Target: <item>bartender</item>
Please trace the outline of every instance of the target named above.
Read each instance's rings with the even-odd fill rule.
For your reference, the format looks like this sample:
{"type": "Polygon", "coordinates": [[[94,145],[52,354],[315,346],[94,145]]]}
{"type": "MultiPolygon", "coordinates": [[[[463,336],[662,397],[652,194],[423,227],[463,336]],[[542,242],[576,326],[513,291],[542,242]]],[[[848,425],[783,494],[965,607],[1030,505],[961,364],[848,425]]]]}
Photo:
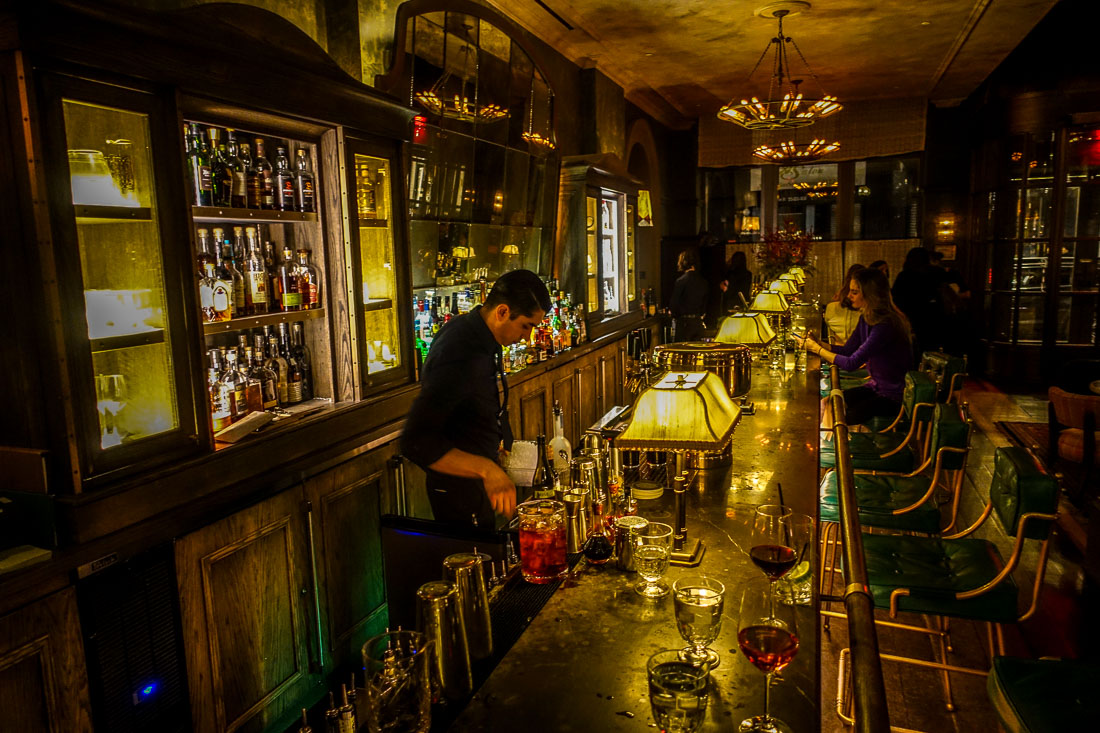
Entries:
{"type": "Polygon", "coordinates": [[[675,282],[670,303],[670,311],[673,318],[673,340],[679,342],[703,339],[705,325],[703,318],[706,308],[708,292],[708,281],[696,271],[698,258],[694,251],[686,250],[681,252],[678,258],[678,269],[681,274],[675,282]]]}
{"type": "Polygon", "coordinates": [[[509,518],[515,510],[516,486],[499,464],[499,456],[511,448],[512,436],[507,409],[508,389],[502,362],[502,347],[526,339],[551,306],[549,291],[539,277],[529,270],[514,270],[498,278],[483,304],[449,321],[435,337],[421,372],[420,392],[408,415],[400,446],[404,455],[426,471],[428,496],[436,521],[494,530],[496,523],[495,513],[509,518]]]}

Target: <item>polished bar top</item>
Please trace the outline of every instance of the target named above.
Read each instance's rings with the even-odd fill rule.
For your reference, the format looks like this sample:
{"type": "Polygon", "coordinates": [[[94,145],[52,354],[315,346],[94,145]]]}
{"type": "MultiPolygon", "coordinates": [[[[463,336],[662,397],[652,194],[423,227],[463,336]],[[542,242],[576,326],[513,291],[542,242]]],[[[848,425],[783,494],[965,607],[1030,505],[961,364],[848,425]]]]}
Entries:
{"type": "MultiPolygon", "coordinates": [[[[647,602],[632,589],[639,576],[617,570],[613,562],[601,568],[587,567],[557,590],[451,727],[451,731],[638,731],[652,723],[645,666],[647,658],[658,650],[685,646],[675,627],[672,596],[647,602]]],[[[785,502],[796,510],[815,516],[817,477],[818,372],[778,372],[758,363],[753,366],[751,398],[756,402],[757,414],[743,417],[734,434],[732,467],[704,472],[688,492],[688,533],[705,541],[706,553],[698,568],[670,567],[664,578],[670,583],[683,575],[704,572],[724,582],[726,593],[722,629],[712,648],[721,654],[720,665],[711,673],[711,690],[704,731],[730,731],[744,718],[763,712],[765,675],[747,661],[737,646],[740,595],[744,580],[763,576],[748,557],[754,506],[777,501],[777,484],[782,483],[785,502]]],[[[800,650],[772,689],[772,712],[799,732],[819,729],[818,624],[812,607],[800,607],[797,618],[800,650]]],[[[667,490],[661,499],[639,502],[639,515],[671,524],[672,492],[667,490]]]]}

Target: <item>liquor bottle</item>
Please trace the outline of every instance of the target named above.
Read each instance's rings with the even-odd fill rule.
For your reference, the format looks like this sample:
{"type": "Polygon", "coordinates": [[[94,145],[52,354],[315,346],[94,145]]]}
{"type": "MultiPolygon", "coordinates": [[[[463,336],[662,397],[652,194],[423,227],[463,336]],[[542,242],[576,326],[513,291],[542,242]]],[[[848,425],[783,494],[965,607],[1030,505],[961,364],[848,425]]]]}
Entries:
{"type": "Polygon", "coordinates": [[[232,245],[224,237],[223,229],[215,228],[214,244],[217,248],[216,252],[219,272],[219,276],[231,284],[231,302],[233,318],[240,318],[246,314],[245,289],[245,281],[233,255],[232,245]]]}
{"type": "Polygon", "coordinates": [[[231,416],[229,394],[221,380],[222,373],[220,352],[216,349],[212,349],[208,353],[210,364],[208,371],[208,389],[210,398],[213,432],[217,432],[231,425],[231,416]]]}
{"type": "Polygon", "coordinates": [[[559,477],[565,476],[569,472],[572,457],[571,444],[564,435],[563,412],[559,403],[555,400],[553,409],[554,425],[554,435],[549,444],[552,463],[555,471],[559,477]]]}
{"type": "Polygon", "coordinates": [[[342,689],[343,703],[338,710],[338,733],[357,733],[357,726],[355,709],[353,705],[349,702],[347,686],[342,684],[342,689]]]}
{"type": "Polygon", "coordinates": [[[245,416],[249,411],[246,394],[247,386],[247,380],[237,368],[237,349],[229,349],[226,354],[226,368],[220,379],[229,397],[229,403],[231,422],[236,422],[245,416]]]}
{"type": "Polygon", "coordinates": [[[245,263],[244,271],[245,283],[245,307],[248,315],[259,315],[269,312],[268,274],[263,258],[260,253],[255,227],[246,227],[246,234],[248,257],[245,263]]]}
{"type": "Polygon", "coordinates": [[[197,233],[196,256],[198,264],[198,268],[200,279],[204,273],[204,266],[206,262],[215,263],[217,258],[210,242],[209,230],[205,228],[198,228],[197,233]]]}
{"type": "MultiPolygon", "coordinates": [[[[263,382],[262,377],[255,372],[255,366],[251,347],[246,346],[238,351],[244,355],[240,370],[245,379],[245,399],[249,412],[264,412],[263,382]]],[[[247,336],[240,337],[247,343],[247,336]]]]}
{"type": "Polygon", "coordinates": [[[255,137],[254,141],[254,158],[248,174],[248,200],[250,208],[275,209],[274,191],[274,180],[272,166],[265,156],[263,138],[255,137]]]}
{"type": "Polygon", "coordinates": [[[297,207],[297,200],[295,174],[291,168],[285,147],[277,147],[274,165],[274,176],[273,180],[274,192],[274,207],[279,210],[286,211],[295,211],[297,207]]]}
{"type": "Polygon", "coordinates": [[[231,249],[229,257],[237,268],[243,272],[244,268],[244,264],[248,257],[247,243],[244,232],[244,226],[233,226],[233,236],[231,244],[231,249]]]}
{"type": "Polygon", "coordinates": [[[305,342],[304,327],[301,322],[294,322],[291,329],[292,349],[302,372],[302,401],[312,400],[315,395],[312,368],[311,352],[305,342]]]}
{"type": "Polygon", "coordinates": [[[554,499],[559,485],[557,475],[547,457],[547,447],[545,435],[540,434],[537,439],[537,446],[540,463],[533,479],[533,499],[554,499]]]}
{"type": "Polygon", "coordinates": [[[263,401],[265,410],[275,409],[279,406],[278,383],[278,375],[271,365],[271,361],[267,356],[267,344],[262,334],[254,334],[253,339],[253,348],[254,368],[257,372],[257,376],[261,381],[263,389],[263,401]]]}
{"type": "Polygon", "coordinates": [[[302,295],[299,289],[300,282],[296,264],[293,259],[293,251],[290,246],[284,246],[283,253],[283,259],[277,270],[276,289],[272,294],[272,305],[278,304],[278,309],[283,312],[294,312],[302,309],[302,295]]]}
{"type": "Polygon", "coordinates": [[[247,208],[260,208],[259,202],[261,194],[262,185],[257,185],[254,190],[254,163],[250,143],[245,142],[241,142],[239,146],[239,157],[244,168],[246,184],[246,204],[247,208]]]}
{"type": "Polygon", "coordinates": [[[296,404],[302,402],[302,384],[304,376],[300,364],[291,349],[290,342],[288,324],[282,323],[278,325],[279,333],[279,352],[281,357],[287,361],[288,404],[296,404]]]}
{"type": "Polygon", "coordinates": [[[315,197],[314,178],[311,168],[310,158],[306,150],[299,148],[297,152],[295,164],[296,182],[297,210],[304,212],[315,212],[315,197]]]}
{"type": "Polygon", "coordinates": [[[190,130],[188,160],[194,206],[210,206],[212,202],[212,195],[211,170],[208,151],[198,123],[191,123],[190,130]]]}
{"type": "Polygon", "coordinates": [[[221,129],[212,126],[207,129],[209,140],[212,197],[212,206],[230,207],[233,180],[231,172],[226,161],[225,145],[220,142],[221,129]]]}
{"type": "Polygon", "coordinates": [[[329,705],[328,709],[325,713],[326,733],[338,733],[339,725],[339,711],[335,703],[333,692],[329,691],[329,705]]]}
{"type": "MultiPolygon", "coordinates": [[[[280,407],[289,404],[289,383],[288,378],[289,366],[285,358],[281,355],[278,344],[278,339],[273,335],[268,337],[268,359],[266,364],[276,375],[276,386],[280,407]]],[[[269,332],[269,327],[265,326],[265,332],[269,332]]]]}
{"type": "Polygon", "coordinates": [[[321,307],[320,299],[321,295],[321,283],[319,270],[310,261],[311,250],[305,248],[297,250],[298,265],[299,289],[302,295],[303,309],[315,309],[321,307]]]}
{"type": "Polygon", "coordinates": [[[235,131],[227,128],[226,155],[226,164],[230,172],[232,179],[230,195],[230,206],[237,208],[247,208],[247,170],[245,164],[240,156],[240,149],[235,138],[235,131]]]}
{"type": "Polygon", "coordinates": [[[203,261],[204,276],[200,281],[199,290],[201,310],[205,322],[218,322],[227,321],[232,318],[231,303],[231,285],[227,283],[217,275],[215,262],[210,261],[203,261]]]}

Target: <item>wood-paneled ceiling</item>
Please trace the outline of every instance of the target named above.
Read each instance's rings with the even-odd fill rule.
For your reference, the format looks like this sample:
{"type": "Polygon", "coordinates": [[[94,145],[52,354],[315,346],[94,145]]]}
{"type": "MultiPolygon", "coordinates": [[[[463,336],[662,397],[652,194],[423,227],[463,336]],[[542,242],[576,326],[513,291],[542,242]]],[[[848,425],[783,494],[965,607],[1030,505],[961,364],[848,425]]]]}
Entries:
{"type": "MultiPolygon", "coordinates": [[[[485,0],[578,64],[596,67],[623,87],[628,99],[666,123],[680,128],[701,115],[713,114],[734,96],[766,92],[771,69],[769,56],[749,80],[749,73],[776,32],[776,22],[755,14],[774,0],[485,0]]],[[[784,34],[795,39],[826,91],[844,100],[901,97],[925,97],[937,105],[954,105],[969,95],[1027,34],[1058,0],[812,0],[812,9],[784,20],[784,34]]]]}

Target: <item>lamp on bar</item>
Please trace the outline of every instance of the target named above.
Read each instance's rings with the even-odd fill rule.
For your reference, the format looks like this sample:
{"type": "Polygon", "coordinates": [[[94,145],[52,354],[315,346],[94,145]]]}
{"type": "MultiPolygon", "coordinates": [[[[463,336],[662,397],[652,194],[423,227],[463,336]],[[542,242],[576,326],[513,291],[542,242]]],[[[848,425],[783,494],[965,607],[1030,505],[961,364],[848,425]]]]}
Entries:
{"type": "Polygon", "coordinates": [[[785,296],[797,296],[799,292],[797,283],[789,279],[783,279],[781,275],[780,278],[771,282],[768,286],[767,290],[777,292],[785,296]]]}
{"type": "Polygon", "coordinates": [[[750,310],[766,314],[774,330],[778,333],[784,330],[784,326],[790,326],[790,305],[782,293],[770,289],[759,292],[750,306],[750,310]]]}
{"type": "Polygon", "coordinates": [[[732,455],[730,447],[731,437],[741,415],[740,408],[734,403],[721,379],[712,372],[668,372],[657,382],[642,392],[635,402],[629,424],[615,440],[616,447],[626,450],[661,451],[687,454],[689,466],[699,468],[728,465],[732,455]]]}
{"type": "Polygon", "coordinates": [[[806,282],[806,277],[804,269],[798,266],[795,266],[790,269],[787,274],[793,277],[799,285],[804,285],[806,282]]]}
{"type": "Polygon", "coordinates": [[[776,338],[776,334],[769,323],[765,314],[757,312],[734,313],[722,320],[715,341],[719,342],[740,344],[752,347],[762,347],[768,345],[776,338]]]}

